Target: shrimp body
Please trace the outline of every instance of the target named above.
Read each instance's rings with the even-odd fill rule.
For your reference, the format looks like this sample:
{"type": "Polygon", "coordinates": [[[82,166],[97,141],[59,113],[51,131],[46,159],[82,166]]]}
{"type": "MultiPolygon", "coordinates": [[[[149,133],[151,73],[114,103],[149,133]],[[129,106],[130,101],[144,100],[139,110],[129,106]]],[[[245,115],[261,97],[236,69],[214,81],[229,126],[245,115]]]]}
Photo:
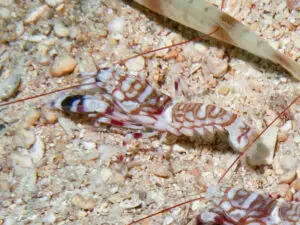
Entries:
{"type": "Polygon", "coordinates": [[[293,202],[281,202],[257,193],[248,191],[242,189],[238,189],[221,186],[212,186],[207,188],[204,194],[205,199],[209,200],[213,205],[213,209],[209,211],[201,213],[197,218],[197,224],[211,224],[234,225],[300,225],[299,219],[300,217],[300,204],[293,202]]]}
{"type": "Polygon", "coordinates": [[[194,138],[201,137],[204,135],[213,137],[216,131],[228,132],[228,138],[231,145],[235,150],[240,151],[246,147],[255,136],[256,132],[247,125],[242,118],[220,107],[213,105],[190,102],[177,102],[167,95],[153,88],[146,79],[121,72],[113,67],[113,68],[101,70],[98,74],[86,80],[86,82],[91,82],[91,79],[96,82],[95,87],[99,88],[100,97],[84,96],[68,96],[68,101],[60,99],[58,103],[54,104],[56,108],[67,109],[71,109],[75,112],[81,113],[84,112],[91,113],[99,117],[98,123],[109,123],[111,120],[119,122],[111,125],[120,125],[124,127],[135,129],[140,129],[149,128],[159,132],[169,132],[177,136],[185,136],[194,138]],[[98,106],[90,106],[94,104],[98,106]],[[64,105],[67,102],[68,106],[64,105]]]}
{"type": "Polygon", "coordinates": [[[240,151],[245,148],[256,135],[256,132],[247,125],[242,118],[238,117],[237,115],[227,111],[220,107],[214,105],[197,103],[191,102],[185,103],[177,103],[172,106],[169,110],[172,114],[169,123],[171,125],[181,134],[189,137],[206,135],[208,134],[213,135],[214,132],[218,130],[221,131],[225,130],[228,132],[228,136],[229,142],[234,149],[240,151]]]}

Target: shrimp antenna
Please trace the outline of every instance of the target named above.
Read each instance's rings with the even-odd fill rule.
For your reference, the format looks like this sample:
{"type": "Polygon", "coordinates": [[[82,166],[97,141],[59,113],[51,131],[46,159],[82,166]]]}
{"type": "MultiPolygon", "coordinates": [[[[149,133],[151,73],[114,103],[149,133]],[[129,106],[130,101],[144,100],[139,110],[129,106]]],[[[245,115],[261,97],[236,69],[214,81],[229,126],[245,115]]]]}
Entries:
{"type": "Polygon", "coordinates": [[[90,83],[78,84],[63,88],[54,90],[52,91],[40,94],[28,97],[19,99],[12,101],[4,103],[1,103],[0,106],[1,107],[14,104],[20,102],[22,102],[33,99],[45,96],[59,92],[71,89],[88,85],[95,85],[96,83],[97,82],[92,82],[90,83]]]}
{"type": "Polygon", "coordinates": [[[202,200],[205,198],[203,197],[200,197],[196,198],[180,203],[164,209],[149,215],[137,220],[132,222],[126,225],[132,225],[136,223],[140,222],[148,218],[155,216],[159,214],[161,214],[174,208],[190,203],[195,201],[202,200]]]}
{"type": "Polygon", "coordinates": [[[175,47],[177,46],[186,44],[190,42],[203,40],[204,39],[217,32],[220,28],[220,26],[219,26],[211,32],[207,34],[205,34],[201,36],[188,40],[174,44],[166,46],[156,49],[151,50],[137,54],[133,56],[117,62],[117,63],[114,64],[118,64],[122,65],[127,61],[134,58],[145,55],[151,53],[159,51],[166,49],[175,47]]]}

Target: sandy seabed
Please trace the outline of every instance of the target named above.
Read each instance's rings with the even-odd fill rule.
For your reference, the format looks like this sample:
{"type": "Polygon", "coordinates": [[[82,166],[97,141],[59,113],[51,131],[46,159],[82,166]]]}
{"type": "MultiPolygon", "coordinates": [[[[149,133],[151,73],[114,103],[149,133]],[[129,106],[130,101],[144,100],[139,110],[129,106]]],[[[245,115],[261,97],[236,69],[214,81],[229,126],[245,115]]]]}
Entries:
{"type": "MultiPolygon", "coordinates": [[[[19,224],[125,224],[157,211],[200,195],[203,184],[213,185],[237,155],[227,144],[204,144],[183,139],[172,144],[173,148],[169,161],[163,160],[156,150],[159,144],[159,137],[148,140],[137,140],[129,143],[128,150],[122,146],[124,135],[129,131],[113,127],[94,127],[88,118],[70,116],[48,109],[48,105],[55,95],[44,97],[0,108],[0,224],[10,225],[19,224]]],[[[201,34],[155,14],[131,2],[114,0],[71,1],[67,0],[23,1],[4,0],[0,2],[0,77],[3,81],[12,76],[8,91],[0,91],[0,98],[14,100],[72,85],[80,82],[79,73],[94,72],[99,68],[108,67],[121,60],[138,53],[179,42],[201,34]]],[[[193,101],[214,104],[240,115],[257,130],[262,130],[299,92],[299,82],[293,79],[279,66],[213,39],[206,39],[132,59],[124,65],[115,65],[121,70],[147,78],[151,85],[172,96],[174,80],[179,76],[186,83],[188,96],[193,101]]],[[[300,103],[296,103],[277,123],[279,129],[277,146],[272,164],[255,168],[248,166],[243,159],[223,181],[224,185],[243,188],[261,193],[278,194],[287,201],[297,198],[289,185],[300,177],[299,159],[300,129],[300,103]]],[[[295,60],[300,58],[300,16],[299,11],[289,11],[284,1],[253,1],[252,7],[244,1],[227,1],[225,10],[266,39],[274,47],[295,60]]],[[[141,222],[141,224],[187,224],[200,212],[209,207],[210,203],[198,201],[172,210],[141,222]]],[[[168,151],[170,146],[164,144],[164,151],[168,151]]],[[[77,89],[70,93],[81,93],[77,89]]]]}

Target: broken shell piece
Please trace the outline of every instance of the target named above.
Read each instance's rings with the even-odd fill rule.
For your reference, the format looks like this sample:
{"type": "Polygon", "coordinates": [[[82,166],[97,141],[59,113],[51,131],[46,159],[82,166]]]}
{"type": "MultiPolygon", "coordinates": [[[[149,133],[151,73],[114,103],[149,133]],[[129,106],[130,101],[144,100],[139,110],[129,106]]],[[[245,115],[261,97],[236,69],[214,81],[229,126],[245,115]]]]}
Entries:
{"type": "Polygon", "coordinates": [[[278,131],[278,128],[275,126],[271,126],[257,141],[256,143],[252,145],[246,155],[247,155],[247,160],[248,162],[251,166],[268,165],[272,164],[273,160],[276,143],[278,131]]]}
{"type": "Polygon", "coordinates": [[[214,77],[219,78],[221,77],[227,72],[228,68],[228,63],[227,61],[223,59],[215,58],[209,56],[207,59],[206,63],[208,70],[213,76],[214,77]]]}
{"type": "Polygon", "coordinates": [[[292,155],[282,155],[284,156],[280,157],[280,166],[283,171],[288,172],[286,171],[296,170],[299,164],[299,162],[297,158],[292,155]]]}
{"type": "Polygon", "coordinates": [[[127,199],[121,202],[120,201],[120,205],[119,203],[120,207],[124,208],[125,209],[131,209],[139,207],[142,203],[142,202],[138,197],[134,196],[130,199],[127,199]]]}
{"type": "Polygon", "coordinates": [[[25,20],[24,19],[25,24],[27,24],[35,22],[41,18],[41,17],[45,12],[48,8],[48,6],[46,5],[45,5],[38,7],[38,8],[29,14],[25,20]]]}
{"type": "Polygon", "coordinates": [[[52,7],[56,7],[64,2],[64,0],[45,0],[46,4],[47,4],[52,7]]]}
{"type": "Polygon", "coordinates": [[[54,31],[56,35],[57,36],[61,38],[66,37],[68,37],[70,33],[70,30],[62,23],[59,22],[55,23],[54,27],[54,31]]]}
{"type": "Polygon", "coordinates": [[[74,196],[73,197],[71,201],[74,206],[84,209],[91,210],[95,208],[96,207],[96,203],[93,199],[89,198],[90,199],[84,199],[81,195],[77,194],[74,196]]]}
{"type": "Polygon", "coordinates": [[[56,123],[56,122],[58,119],[58,114],[56,112],[52,111],[49,109],[45,109],[42,111],[42,115],[48,123],[52,124],[56,123]]]}
{"type": "Polygon", "coordinates": [[[17,73],[14,73],[6,79],[4,81],[0,82],[0,100],[5,100],[13,96],[16,92],[20,84],[21,80],[21,75],[17,73]]]}
{"type": "Polygon", "coordinates": [[[108,168],[103,168],[100,173],[101,175],[102,180],[105,182],[107,182],[112,175],[113,175],[112,171],[108,168]]]}
{"type": "Polygon", "coordinates": [[[71,120],[67,118],[61,117],[59,117],[58,120],[59,123],[64,130],[70,137],[74,137],[75,133],[74,135],[74,130],[77,130],[76,124],[71,120]]]}
{"type": "Polygon", "coordinates": [[[45,145],[40,136],[36,136],[36,140],[34,144],[30,150],[30,155],[33,162],[37,167],[41,165],[43,156],[44,156],[45,146],[45,145]]]}
{"type": "Polygon", "coordinates": [[[150,169],[150,173],[151,173],[159,177],[166,178],[168,178],[170,176],[170,172],[168,166],[164,165],[160,163],[155,163],[157,164],[152,164],[149,169],[150,169]]]}
{"type": "Polygon", "coordinates": [[[125,65],[128,70],[132,72],[138,72],[142,70],[143,68],[144,70],[145,64],[145,59],[141,56],[139,56],[139,57],[131,59],[127,61],[126,61],[125,65]]]}
{"type": "Polygon", "coordinates": [[[14,137],[14,143],[16,147],[21,147],[27,149],[29,149],[33,144],[35,140],[35,136],[33,132],[28,130],[22,129],[17,131],[15,136],[14,137]]]}
{"type": "Polygon", "coordinates": [[[34,165],[32,160],[30,156],[18,153],[13,153],[11,156],[11,158],[14,170],[16,171],[13,171],[17,174],[22,174],[24,173],[24,169],[34,168],[34,165]],[[20,170],[18,169],[21,168],[20,170]]]}
{"type": "Polygon", "coordinates": [[[27,115],[24,122],[24,128],[27,129],[31,126],[35,125],[39,119],[40,117],[40,112],[36,110],[30,110],[27,114],[27,115]]]}

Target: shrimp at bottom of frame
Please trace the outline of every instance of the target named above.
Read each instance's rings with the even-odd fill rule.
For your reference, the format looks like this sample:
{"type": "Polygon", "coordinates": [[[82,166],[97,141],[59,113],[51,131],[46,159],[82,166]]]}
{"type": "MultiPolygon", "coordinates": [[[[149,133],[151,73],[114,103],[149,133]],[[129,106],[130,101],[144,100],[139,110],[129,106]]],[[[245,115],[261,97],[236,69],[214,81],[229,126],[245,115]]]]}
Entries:
{"type": "Polygon", "coordinates": [[[296,202],[286,202],[277,200],[260,194],[256,192],[252,192],[242,189],[237,189],[218,185],[216,186],[212,186],[206,187],[201,197],[187,201],[165,209],[128,224],[129,225],[135,224],[149,218],[191,202],[201,200],[206,200],[212,209],[201,213],[191,222],[188,224],[207,225],[300,225],[300,203],[296,202]]]}

